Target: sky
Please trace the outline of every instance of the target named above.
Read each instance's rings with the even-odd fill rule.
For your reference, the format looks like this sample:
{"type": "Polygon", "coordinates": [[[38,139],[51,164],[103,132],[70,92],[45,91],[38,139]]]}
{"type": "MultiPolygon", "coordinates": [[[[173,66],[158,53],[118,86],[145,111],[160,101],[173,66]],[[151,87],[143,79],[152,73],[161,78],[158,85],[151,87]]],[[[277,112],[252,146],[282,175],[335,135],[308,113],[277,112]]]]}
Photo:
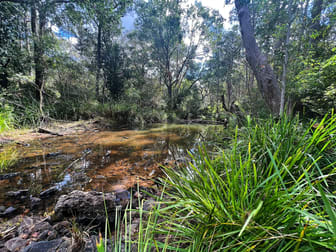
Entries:
{"type": "MultiPolygon", "coordinates": [[[[230,15],[230,11],[231,11],[233,7],[232,3],[231,5],[224,5],[225,1],[223,0],[197,0],[201,2],[203,6],[214,9],[219,11],[219,12],[223,17],[226,21],[224,24],[225,28],[229,28],[230,26],[229,19],[230,15]]],[[[134,11],[130,13],[126,14],[126,16],[122,18],[122,25],[124,28],[126,32],[131,30],[134,29],[134,24],[135,16],[136,18],[134,11]]],[[[188,0],[188,3],[195,3],[195,0],[188,0]]]]}
{"type": "MultiPolygon", "coordinates": [[[[228,23],[230,15],[230,11],[232,10],[233,6],[233,4],[227,5],[225,5],[225,1],[223,0],[200,0],[203,6],[211,8],[219,11],[219,12],[227,22],[228,23]]],[[[196,1],[194,0],[187,0],[191,3],[193,3],[196,1]]]]}
{"type": "MultiPolygon", "coordinates": [[[[233,6],[234,5],[226,5],[224,4],[225,0],[197,0],[201,2],[203,6],[214,9],[219,11],[219,12],[223,17],[226,21],[224,24],[225,28],[229,28],[231,26],[229,22],[230,11],[232,10],[233,6]]],[[[122,19],[122,25],[126,33],[134,29],[134,23],[136,16],[135,12],[130,12],[125,15],[122,19]]],[[[69,39],[72,44],[76,44],[77,40],[74,35],[71,34],[65,31],[60,29],[56,26],[51,27],[56,34],[56,35],[62,38],[69,39]]],[[[188,0],[188,3],[195,3],[195,0],[188,0]]]]}

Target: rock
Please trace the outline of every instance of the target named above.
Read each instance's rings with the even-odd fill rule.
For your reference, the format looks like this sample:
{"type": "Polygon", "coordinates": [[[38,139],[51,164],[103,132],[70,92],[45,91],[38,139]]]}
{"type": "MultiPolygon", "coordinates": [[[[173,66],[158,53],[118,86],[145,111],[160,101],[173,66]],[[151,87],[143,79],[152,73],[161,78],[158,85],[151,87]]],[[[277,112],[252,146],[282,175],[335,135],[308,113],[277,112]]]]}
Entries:
{"type": "Polygon", "coordinates": [[[41,199],[36,197],[30,196],[30,203],[31,209],[33,209],[39,206],[41,202],[41,199]]]}
{"type": "Polygon", "coordinates": [[[18,172],[14,172],[16,173],[1,174],[0,175],[0,180],[4,180],[19,176],[21,174],[18,172]]]}
{"type": "MultiPolygon", "coordinates": [[[[40,241],[47,240],[48,236],[48,233],[51,231],[47,230],[42,231],[40,234],[37,234],[37,241],[40,241]]],[[[55,239],[54,237],[53,239],[55,239]]]]}
{"type": "MultiPolygon", "coordinates": [[[[65,246],[61,243],[68,243],[68,241],[64,239],[55,239],[57,240],[47,241],[34,242],[22,250],[22,252],[50,252],[61,251],[60,248],[65,246]]],[[[62,251],[63,251],[67,251],[63,249],[62,251]]]]}
{"type": "Polygon", "coordinates": [[[42,232],[46,231],[50,231],[53,230],[52,226],[46,221],[41,221],[43,222],[39,222],[34,225],[30,228],[30,232],[33,233],[38,233],[39,235],[43,233],[42,232]]]}
{"type": "Polygon", "coordinates": [[[9,240],[5,243],[5,247],[10,251],[18,251],[22,248],[25,247],[28,241],[19,237],[14,237],[16,238],[13,238],[9,240]]]}
{"type": "Polygon", "coordinates": [[[0,216],[3,217],[7,217],[13,214],[17,211],[17,209],[13,207],[8,207],[3,213],[2,212],[0,216]]]}
{"type": "Polygon", "coordinates": [[[0,206],[0,212],[4,212],[6,209],[6,207],[4,206],[0,206]]]}
{"type": "Polygon", "coordinates": [[[4,194],[9,197],[19,198],[17,197],[27,196],[29,191],[26,189],[25,190],[11,191],[8,192],[4,194]]]}
{"type": "Polygon", "coordinates": [[[20,225],[18,229],[18,233],[21,234],[28,234],[30,233],[30,229],[38,220],[32,218],[27,216],[25,216],[22,220],[20,225]]]}
{"type": "Polygon", "coordinates": [[[35,241],[52,240],[57,238],[57,233],[46,219],[40,219],[40,217],[29,217],[25,216],[22,220],[20,227],[16,230],[21,238],[29,238],[35,241]]]}
{"type": "Polygon", "coordinates": [[[54,187],[51,187],[46,190],[41,192],[40,195],[41,198],[45,198],[53,194],[54,194],[59,191],[57,186],[52,186],[54,187]]]}
{"type": "Polygon", "coordinates": [[[53,157],[57,156],[61,154],[61,152],[51,152],[53,153],[49,153],[45,156],[48,157],[53,157]]]}
{"type": "Polygon", "coordinates": [[[102,175],[97,175],[95,178],[95,179],[100,180],[106,180],[106,177],[102,175]]]}
{"type": "Polygon", "coordinates": [[[70,232],[71,226],[70,222],[66,221],[61,221],[63,222],[60,222],[54,225],[53,228],[59,235],[64,236],[70,236],[71,238],[71,234],[70,232]]]}
{"type": "Polygon", "coordinates": [[[86,192],[76,190],[67,195],[62,195],[58,200],[56,204],[55,209],[54,219],[59,220],[67,219],[75,216],[77,223],[84,225],[92,224],[105,225],[105,220],[106,216],[105,209],[105,205],[108,214],[114,214],[116,205],[116,198],[114,194],[110,193],[105,193],[103,197],[103,193],[91,191],[92,192],[86,192]]]}
{"type": "Polygon", "coordinates": [[[50,240],[56,239],[58,234],[57,233],[55,230],[52,230],[48,232],[47,236],[47,240],[51,241],[50,240]]]}
{"type": "Polygon", "coordinates": [[[116,203],[120,205],[124,208],[126,207],[129,202],[130,198],[130,193],[126,190],[119,190],[121,191],[117,191],[115,192],[116,198],[116,203]]]}

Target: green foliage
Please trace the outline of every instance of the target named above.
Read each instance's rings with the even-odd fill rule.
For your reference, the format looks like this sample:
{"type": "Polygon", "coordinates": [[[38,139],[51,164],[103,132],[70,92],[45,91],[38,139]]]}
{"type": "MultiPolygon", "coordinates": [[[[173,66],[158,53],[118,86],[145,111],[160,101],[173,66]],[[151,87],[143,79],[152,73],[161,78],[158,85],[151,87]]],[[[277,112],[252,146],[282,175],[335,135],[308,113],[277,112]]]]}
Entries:
{"type": "Polygon", "coordinates": [[[6,172],[8,168],[9,168],[15,164],[17,160],[18,156],[17,152],[14,147],[10,147],[3,150],[1,150],[0,155],[0,172],[6,172]]]}
{"type": "Polygon", "coordinates": [[[162,211],[161,216],[164,220],[157,230],[163,235],[174,234],[169,244],[179,251],[178,247],[182,247],[187,251],[269,251],[275,249],[279,251],[312,251],[318,249],[335,249],[334,222],[334,197],[328,192],[335,190],[333,183],[335,172],[335,149],[336,115],[327,116],[316,126],[315,122],[306,130],[297,119],[291,121],[285,118],[278,122],[270,119],[263,123],[253,126],[250,119],[246,128],[240,131],[236,130],[236,134],[231,151],[227,150],[214,158],[209,156],[204,149],[200,149],[198,155],[191,155],[192,159],[188,166],[181,170],[166,169],[169,186],[167,193],[172,199],[162,211]],[[328,193],[323,194],[319,188],[323,186],[328,193]]]}
{"type": "Polygon", "coordinates": [[[127,69],[126,68],[125,63],[126,56],[122,49],[120,45],[116,43],[111,45],[107,45],[104,54],[103,58],[104,62],[104,71],[106,80],[105,84],[110,93],[111,98],[115,100],[120,98],[124,91],[124,87],[127,69]]]}
{"type": "Polygon", "coordinates": [[[11,129],[14,125],[14,121],[13,108],[5,104],[5,105],[0,106],[0,133],[2,133],[4,131],[11,129]]]}
{"type": "Polygon", "coordinates": [[[319,62],[311,63],[310,65],[306,65],[306,69],[301,72],[297,77],[297,82],[295,94],[301,99],[302,103],[309,107],[312,111],[318,114],[322,115],[327,112],[331,108],[336,108],[336,54],[328,59],[320,63],[319,62]]]}

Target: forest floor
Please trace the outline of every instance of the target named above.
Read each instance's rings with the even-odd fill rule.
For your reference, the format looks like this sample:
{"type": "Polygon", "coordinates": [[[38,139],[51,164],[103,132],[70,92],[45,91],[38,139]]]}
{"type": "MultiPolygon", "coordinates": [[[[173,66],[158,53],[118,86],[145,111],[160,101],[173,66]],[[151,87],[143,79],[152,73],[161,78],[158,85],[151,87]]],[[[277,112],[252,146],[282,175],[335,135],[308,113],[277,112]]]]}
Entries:
{"type": "Polygon", "coordinates": [[[14,129],[4,132],[0,134],[0,146],[9,143],[16,142],[17,144],[21,144],[32,141],[46,138],[54,136],[61,136],[77,134],[82,133],[88,131],[97,131],[104,127],[104,125],[100,124],[100,120],[83,120],[79,121],[72,122],[66,121],[55,121],[39,127],[32,129],[14,129]]]}

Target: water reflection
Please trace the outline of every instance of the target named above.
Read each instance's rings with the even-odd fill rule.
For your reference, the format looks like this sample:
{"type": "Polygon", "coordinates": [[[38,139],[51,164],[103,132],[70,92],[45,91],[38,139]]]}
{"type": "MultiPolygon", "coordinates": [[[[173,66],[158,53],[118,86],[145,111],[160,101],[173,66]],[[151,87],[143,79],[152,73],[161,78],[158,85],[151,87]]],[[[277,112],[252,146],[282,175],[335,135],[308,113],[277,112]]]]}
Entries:
{"type": "MultiPolygon", "coordinates": [[[[0,205],[14,205],[13,200],[6,197],[6,192],[24,189],[29,189],[31,195],[39,197],[41,192],[51,187],[57,187],[61,193],[77,189],[106,191],[126,189],[138,183],[143,186],[149,186],[153,184],[152,178],[162,175],[159,164],[172,165],[183,160],[189,149],[192,153],[199,143],[210,143],[215,131],[224,130],[219,126],[171,125],[159,125],[153,128],[145,130],[133,130],[89,132],[71,136],[55,137],[33,142],[28,146],[9,146],[5,148],[14,148],[20,158],[10,172],[18,172],[19,176],[10,177],[6,179],[0,180],[0,205]]],[[[16,204],[26,204],[22,202],[16,204]]]]}

